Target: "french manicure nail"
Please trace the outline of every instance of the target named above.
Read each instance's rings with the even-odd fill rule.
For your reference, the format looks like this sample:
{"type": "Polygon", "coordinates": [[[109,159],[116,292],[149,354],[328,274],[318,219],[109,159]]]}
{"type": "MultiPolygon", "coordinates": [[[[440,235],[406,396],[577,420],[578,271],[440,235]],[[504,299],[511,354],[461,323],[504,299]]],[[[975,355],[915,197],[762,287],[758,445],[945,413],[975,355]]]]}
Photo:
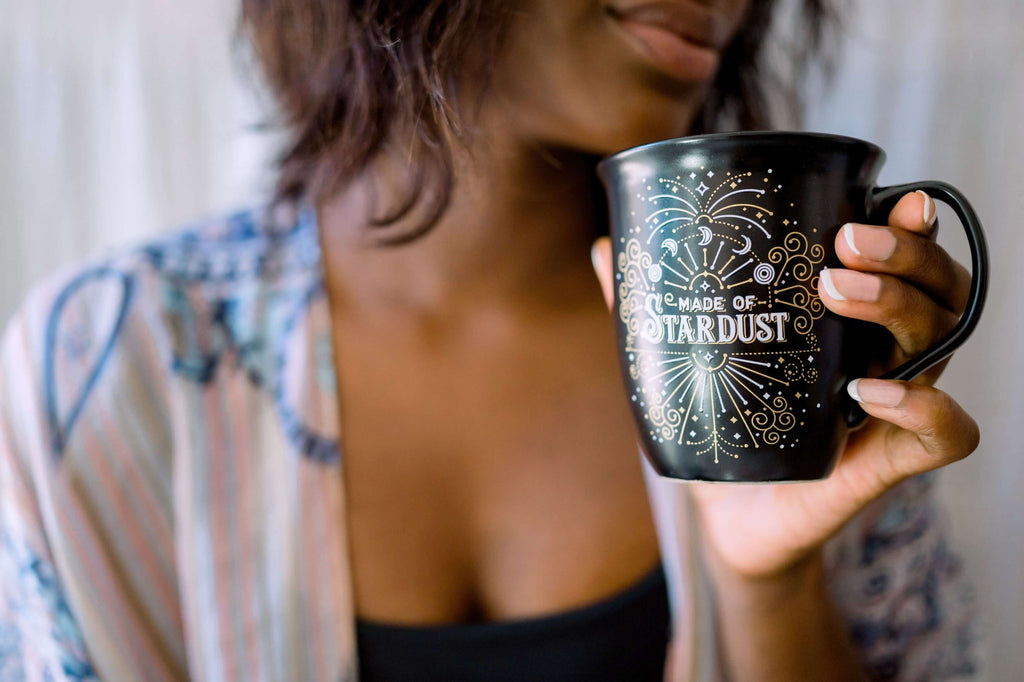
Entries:
{"type": "Polygon", "coordinates": [[[592,266],[597,273],[598,269],[597,244],[596,241],[592,246],[590,251],[590,255],[592,263],[592,266]]]}
{"type": "Polygon", "coordinates": [[[863,401],[858,391],[858,385],[861,379],[853,379],[847,386],[847,392],[853,399],[859,403],[863,401]]]}
{"type": "Polygon", "coordinates": [[[923,219],[926,226],[931,227],[934,225],[937,217],[934,202],[928,194],[922,190],[917,190],[916,192],[921,195],[924,201],[923,214],[923,219]]]}
{"type": "Polygon", "coordinates": [[[848,384],[847,389],[851,397],[862,403],[869,403],[887,407],[896,407],[901,404],[908,390],[902,384],[886,380],[872,379],[855,379],[848,384]]]}
{"type": "Polygon", "coordinates": [[[854,253],[866,259],[876,261],[885,261],[893,255],[897,245],[896,239],[889,230],[861,225],[848,224],[843,227],[845,239],[848,245],[854,253]]]}
{"type": "Polygon", "coordinates": [[[823,268],[820,274],[821,281],[826,291],[831,298],[842,301],[847,299],[835,288],[832,280],[831,271],[829,268],[823,268]]]}
{"type": "Polygon", "coordinates": [[[842,230],[846,241],[850,249],[857,255],[861,255],[861,252],[855,242],[852,234],[853,226],[850,222],[843,226],[842,230]]]}
{"type": "Polygon", "coordinates": [[[875,275],[847,269],[826,269],[821,270],[821,279],[826,292],[834,299],[841,301],[849,300],[869,302],[877,300],[880,294],[881,286],[881,279],[875,275]]]}

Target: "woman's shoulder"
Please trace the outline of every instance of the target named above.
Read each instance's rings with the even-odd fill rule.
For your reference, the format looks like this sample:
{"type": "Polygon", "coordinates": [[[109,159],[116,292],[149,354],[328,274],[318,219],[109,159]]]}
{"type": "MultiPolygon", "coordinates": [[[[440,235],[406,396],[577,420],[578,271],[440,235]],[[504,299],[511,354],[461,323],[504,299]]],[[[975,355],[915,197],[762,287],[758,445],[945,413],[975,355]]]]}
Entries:
{"type": "Polygon", "coordinates": [[[62,314],[75,310],[83,313],[112,306],[122,313],[130,307],[158,308],[169,302],[161,297],[146,298],[148,285],[158,285],[157,294],[169,287],[186,290],[198,298],[210,298],[256,288],[274,290],[297,285],[318,275],[319,253],[313,211],[304,204],[265,204],[199,218],[148,241],[96,254],[61,269],[32,286],[14,316],[35,320],[44,319],[53,327],[62,314]]]}
{"type": "MultiPolygon", "coordinates": [[[[18,413],[20,423],[37,422],[37,432],[57,454],[62,451],[74,426],[99,395],[107,404],[147,398],[159,402],[168,400],[161,388],[174,374],[209,383],[222,357],[231,352],[255,379],[269,367],[264,336],[287,322],[282,310],[320,286],[318,241],[312,211],[303,204],[265,204],[201,218],[149,241],[93,256],[51,275],[33,286],[6,326],[0,347],[0,410],[18,413]]],[[[152,405],[148,413],[162,413],[164,405],[152,405]]]]}

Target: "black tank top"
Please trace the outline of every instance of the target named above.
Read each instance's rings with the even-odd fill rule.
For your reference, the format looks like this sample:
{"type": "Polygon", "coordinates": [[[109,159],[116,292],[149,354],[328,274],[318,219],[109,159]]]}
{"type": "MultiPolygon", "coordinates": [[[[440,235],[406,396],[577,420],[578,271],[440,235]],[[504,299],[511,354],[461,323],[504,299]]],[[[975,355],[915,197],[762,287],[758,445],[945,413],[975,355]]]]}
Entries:
{"type": "Polygon", "coordinates": [[[549,616],[471,624],[413,626],[385,624],[357,618],[356,625],[360,682],[534,682],[564,680],[586,680],[590,682],[662,682],[667,647],[671,634],[669,604],[662,564],[658,565],[637,583],[597,603],[549,616]]]}

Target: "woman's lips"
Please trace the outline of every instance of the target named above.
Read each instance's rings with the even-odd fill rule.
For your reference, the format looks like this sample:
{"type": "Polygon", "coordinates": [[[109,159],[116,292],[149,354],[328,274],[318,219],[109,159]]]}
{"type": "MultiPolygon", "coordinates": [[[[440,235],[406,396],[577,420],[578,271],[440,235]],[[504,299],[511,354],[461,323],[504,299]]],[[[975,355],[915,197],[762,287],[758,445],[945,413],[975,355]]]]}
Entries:
{"type": "Polygon", "coordinates": [[[689,0],[609,7],[609,13],[624,30],[628,39],[655,68],[679,80],[689,82],[700,82],[711,78],[717,70],[720,56],[716,46],[721,42],[720,32],[714,16],[706,7],[689,0]]]}

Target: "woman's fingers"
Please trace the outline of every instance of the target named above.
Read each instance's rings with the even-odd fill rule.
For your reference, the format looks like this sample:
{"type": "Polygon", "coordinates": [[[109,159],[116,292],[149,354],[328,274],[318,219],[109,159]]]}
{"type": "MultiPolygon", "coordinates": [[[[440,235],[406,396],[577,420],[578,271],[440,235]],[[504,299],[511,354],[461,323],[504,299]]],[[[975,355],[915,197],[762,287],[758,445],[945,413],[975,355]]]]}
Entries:
{"type": "Polygon", "coordinates": [[[600,283],[607,306],[611,309],[613,302],[613,291],[611,242],[609,237],[599,237],[592,246],[591,257],[594,269],[600,283]]]}
{"type": "Polygon", "coordinates": [[[818,291],[826,306],[838,314],[883,325],[894,335],[900,351],[906,356],[920,354],[952,329],[966,305],[971,281],[969,272],[931,239],[936,223],[935,203],[926,193],[919,191],[904,195],[889,214],[889,226],[846,224],[835,238],[836,253],[847,269],[824,270],[821,274],[818,291]]]}
{"type": "Polygon", "coordinates": [[[861,405],[867,413],[896,427],[888,431],[885,446],[872,449],[879,461],[858,463],[873,470],[880,478],[881,485],[889,487],[908,477],[941,467],[964,458],[977,448],[980,436],[977,424],[949,395],[936,388],[909,382],[875,379],[859,379],[849,384],[849,392],[861,405]]]}
{"type": "Polygon", "coordinates": [[[901,351],[908,356],[916,355],[929,347],[952,329],[958,318],[956,314],[938,304],[915,286],[893,275],[869,273],[843,269],[824,269],[820,274],[818,291],[823,303],[837,314],[883,325],[892,333],[901,351]]]}
{"type": "Polygon", "coordinates": [[[843,264],[855,270],[893,275],[916,285],[926,292],[937,302],[958,315],[966,305],[971,279],[969,272],[931,239],[904,228],[891,226],[873,226],[850,223],[841,228],[835,242],[836,252],[843,264]]]}

